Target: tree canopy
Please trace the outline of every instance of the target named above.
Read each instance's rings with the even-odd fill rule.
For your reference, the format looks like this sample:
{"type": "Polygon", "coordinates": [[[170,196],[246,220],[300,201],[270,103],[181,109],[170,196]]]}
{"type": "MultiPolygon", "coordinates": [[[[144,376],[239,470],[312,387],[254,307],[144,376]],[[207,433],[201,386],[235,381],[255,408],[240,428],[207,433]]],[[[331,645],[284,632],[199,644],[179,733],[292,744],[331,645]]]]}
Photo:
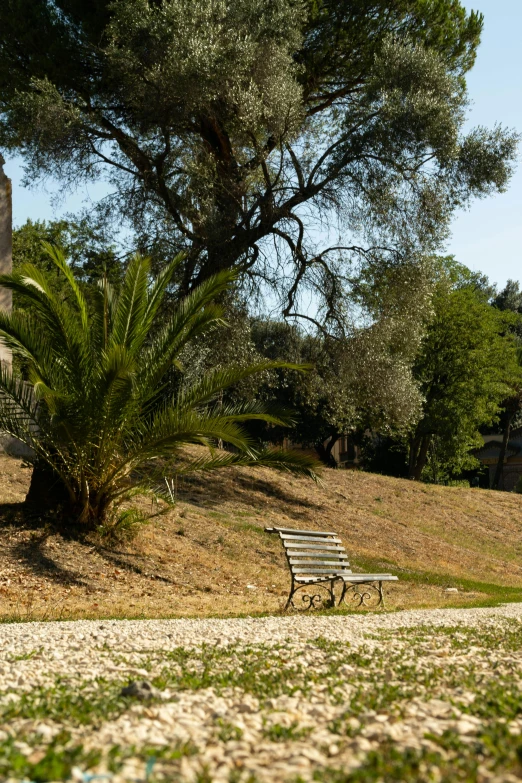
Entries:
{"type": "Polygon", "coordinates": [[[470,198],[505,188],[515,156],[516,135],[498,127],[462,133],[467,103],[465,75],[474,62],[483,22],[481,14],[466,11],[458,0],[239,0],[5,0],[0,6],[0,148],[23,153],[29,180],[51,174],[69,185],[105,174],[115,187],[106,208],[129,222],[147,246],[161,246],[164,258],[183,248],[186,254],[176,280],[183,294],[220,269],[236,267],[255,290],[271,288],[284,315],[342,324],[362,271],[378,272],[436,249],[446,233],[452,211],[470,198]]]}
{"type": "Polygon", "coordinates": [[[423,410],[410,442],[410,477],[420,479],[429,460],[433,474],[448,476],[457,475],[463,470],[477,465],[471,450],[482,445],[479,428],[498,419],[503,401],[518,393],[522,377],[517,354],[517,342],[512,330],[519,318],[513,314],[501,311],[489,303],[491,290],[486,281],[450,258],[442,261],[433,298],[433,317],[428,326],[414,369],[424,400],[423,410]]]}
{"type": "Polygon", "coordinates": [[[114,285],[121,283],[123,272],[122,258],[118,254],[112,237],[108,235],[105,227],[85,218],[81,219],[66,218],[47,222],[27,220],[24,224],[13,231],[13,266],[15,270],[29,263],[54,277],[56,286],[60,283],[66,288],[66,280],[60,275],[59,271],[46,249],[47,245],[59,246],[64,250],[70,267],[78,282],[92,282],[105,276],[114,285]]]}

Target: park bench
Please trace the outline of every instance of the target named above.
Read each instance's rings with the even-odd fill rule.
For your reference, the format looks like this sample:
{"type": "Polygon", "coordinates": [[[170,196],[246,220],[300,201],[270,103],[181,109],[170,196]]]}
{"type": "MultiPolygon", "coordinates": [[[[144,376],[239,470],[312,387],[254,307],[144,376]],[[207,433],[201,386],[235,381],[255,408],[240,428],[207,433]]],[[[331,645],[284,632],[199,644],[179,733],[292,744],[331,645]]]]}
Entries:
{"type": "MultiPolygon", "coordinates": [[[[270,527],[264,529],[267,533],[278,534],[283,544],[291,574],[292,583],[285,610],[291,605],[296,608],[293,599],[297,591],[311,587],[324,589],[328,595],[326,602],[331,606],[335,606],[335,583],[339,581],[343,585],[338,605],[344,602],[349,605],[346,597],[350,597],[353,606],[384,606],[383,583],[389,581],[395,581],[399,578],[390,574],[353,573],[350,568],[347,554],[338,535],[331,531],[299,530],[290,528],[270,527]]],[[[325,601],[323,594],[309,591],[301,595],[305,610],[316,607],[325,601]]]]}

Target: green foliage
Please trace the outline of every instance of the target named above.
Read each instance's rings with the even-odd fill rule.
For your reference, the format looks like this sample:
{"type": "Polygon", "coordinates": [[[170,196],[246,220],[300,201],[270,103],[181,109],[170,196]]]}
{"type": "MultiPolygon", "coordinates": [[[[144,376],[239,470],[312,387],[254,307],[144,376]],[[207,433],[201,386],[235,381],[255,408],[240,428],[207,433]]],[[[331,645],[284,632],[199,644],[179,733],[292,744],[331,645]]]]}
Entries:
{"type": "Polygon", "coordinates": [[[150,278],[150,261],[136,255],[129,265],[118,295],[104,278],[92,298],[96,306],[93,313],[61,250],[46,247],[68,292],[62,301],[45,272],[30,264],[0,278],[0,284],[14,292],[25,307],[10,314],[0,312],[0,338],[26,366],[28,383],[21,382],[5,364],[0,370],[0,428],[32,448],[38,464],[47,465],[51,480],[63,487],[63,519],[90,528],[112,522],[117,506],[134,495],[163,484],[163,477],[179,470],[209,470],[236,464],[262,464],[314,476],[312,460],[278,450],[260,451],[244,429],[244,421],[260,420],[279,425],[288,421],[288,416],[253,403],[234,407],[218,404],[223,390],[256,373],[286,365],[267,361],[245,367],[216,369],[190,385],[181,383],[175,395],[165,393],[166,380],[173,367],[179,367],[179,355],[193,338],[222,323],[222,309],[213,301],[229,287],[234,275],[229,271],[210,278],[182,301],[165,322],[157,323],[162,301],[180,260],[174,260],[154,282],[150,278]],[[202,444],[211,450],[211,454],[180,467],[179,448],[188,443],[202,444]],[[214,452],[213,445],[220,440],[233,446],[236,452],[214,452]]]}
{"type": "Polygon", "coordinates": [[[66,288],[65,281],[44,248],[46,243],[63,248],[76,279],[81,282],[92,282],[106,276],[111,284],[117,286],[121,283],[124,271],[122,261],[117,255],[113,239],[107,232],[107,227],[98,222],[83,218],[79,219],[64,219],[48,222],[27,220],[25,224],[13,230],[13,267],[14,271],[28,263],[32,264],[52,278],[53,286],[61,285],[62,295],[65,295],[66,288]]]}
{"type": "Polygon", "coordinates": [[[413,435],[410,447],[410,475],[436,481],[457,475],[463,470],[478,464],[470,454],[470,449],[482,445],[478,427],[492,423],[499,414],[502,401],[509,396],[521,381],[521,372],[517,359],[517,346],[510,329],[514,316],[490,305],[488,301],[489,289],[465,268],[447,260],[442,263],[433,299],[434,315],[428,327],[415,368],[415,373],[425,399],[422,416],[413,435]]]}
{"type": "Polygon", "coordinates": [[[267,359],[304,363],[311,368],[305,374],[289,369],[264,372],[249,378],[224,393],[223,403],[259,400],[294,410],[294,421],[291,429],[255,423],[249,427],[261,440],[278,443],[288,436],[295,442],[315,447],[321,459],[327,464],[331,462],[331,448],[339,436],[356,428],[378,427],[384,432],[404,431],[419,417],[420,398],[411,373],[411,367],[422,335],[423,321],[429,309],[431,285],[429,264],[425,263],[381,270],[366,271],[357,295],[358,321],[333,337],[319,330],[307,333],[300,326],[279,320],[250,317],[245,303],[236,295],[225,302],[228,327],[226,341],[218,330],[195,340],[188,349],[192,358],[187,374],[190,379],[200,377],[212,367],[227,367],[232,361],[241,367],[267,359]]]}
{"type": "Polygon", "coordinates": [[[500,310],[522,313],[522,293],[518,281],[508,280],[504,289],[495,295],[493,299],[492,304],[500,310]]]}
{"type": "Polygon", "coordinates": [[[408,303],[391,303],[391,291],[405,290],[389,276],[385,284],[379,280],[380,292],[369,286],[365,293],[360,295],[360,312],[365,311],[370,323],[352,328],[351,334],[335,337],[307,334],[297,327],[279,321],[253,321],[252,338],[258,353],[266,358],[303,362],[311,365],[311,371],[304,375],[285,369],[273,372],[262,384],[258,392],[260,399],[273,400],[295,411],[295,422],[291,431],[266,430],[266,438],[288,435],[296,442],[313,445],[324,462],[331,463],[331,448],[340,436],[358,429],[372,427],[384,433],[405,431],[418,419],[421,401],[411,372],[411,368],[421,335],[422,321],[429,300],[426,282],[411,283],[408,303]]]}
{"type": "Polygon", "coordinates": [[[23,154],[31,180],[50,174],[70,185],[107,173],[115,190],[110,202],[116,220],[127,220],[147,247],[187,250],[175,278],[184,293],[220,269],[237,267],[253,287],[275,288],[283,313],[307,316],[305,305],[313,294],[320,320],[338,328],[353,304],[366,269],[396,267],[434,249],[445,235],[453,210],[470,198],[506,188],[516,154],[517,135],[497,127],[490,131],[480,128],[462,135],[467,103],[465,75],[474,62],[483,22],[481,14],[466,11],[459,0],[270,0],[165,0],[161,3],[144,0],[7,0],[0,6],[0,147],[23,154]],[[313,229],[325,225],[341,232],[339,243],[316,248],[313,229]]]}
{"type": "Polygon", "coordinates": [[[314,727],[300,727],[298,721],[293,721],[288,727],[281,724],[274,723],[264,729],[264,734],[271,742],[289,742],[304,739],[310,734],[314,727]]]}
{"type": "Polygon", "coordinates": [[[89,769],[98,764],[102,754],[96,750],[85,751],[81,745],[70,745],[70,738],[67,732],[60,732],[51,742],[43,752],[40,761],[31,761],[18,749],[17,744],[12,737],[0,742],[0,773],[4,779],[10,778],[14,775],[21,779],[27,779],[39,783],[46,783],[50,781],[66,780],[70,778],[72,767],[79,765],[89,769]]]}
{"type": "Polygon", "coordinates": [[[120,512],[119,514],[113,515],[112,519],[99,526],[97,531],[102,539],[104,539],[110,543],[116,543],[132,539],[143,525],[147,524],[149,518],[142,512],[135,508],[131,508],[120,512]]]}
{"type": "Polygon", "coordinates": [[[219,727],[218,736],[222,742],[227,742],[231,740],[235,740],[237,741],[241,739],[243,735],[243,730],[239,727],[219,717],[215,724],[219,727]]]}

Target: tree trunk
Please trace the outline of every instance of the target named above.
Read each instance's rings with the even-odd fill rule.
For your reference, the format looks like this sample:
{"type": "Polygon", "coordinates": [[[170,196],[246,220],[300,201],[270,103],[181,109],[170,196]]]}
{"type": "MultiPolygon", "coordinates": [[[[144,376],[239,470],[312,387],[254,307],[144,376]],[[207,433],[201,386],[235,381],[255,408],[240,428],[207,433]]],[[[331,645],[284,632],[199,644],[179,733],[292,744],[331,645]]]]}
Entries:
{"type": "Polygon", "coordinates": [[[416,435],[410,439],[409,447],[408,470],[408,478],[413,479],[414,472],[421,439],[421,436],[416,435]]]}
{"type": "Polygon", "coordinates": [[[512,420],[514,414],[510,414],[507,418],[506,424],[504,428],[502,443],[492,484],[492,489],[498,490],[503,472],[504,461],[508,445],[512,420]]]}
{"type": "Polygon", "coordinates": [[[421,479],[422,472],[426,464],[431,439],[431,435],[427,434],[420,436],[418,436],[414,439],[415,449],[410,448],[410,457],[409,478],[417,481],[421,479]]]}
{"type": "Polygon", "coordinates": [[[51,511],[55,512],[60,509],[67,509],[70,505],[70,498],[67,489],[59,477],[48,464],[42,461],[36,461],[34,465],[29,489],[25,499],[25,507],[32,515],[37,514],[44,516],[51,511]]]}
{"type": "Polygon", "coordinates": [[[326,466],[335,468],[337,467],[337,463],[332,455],[332,450],[340,435],[340,434],[336,432],[331,435],[323,442],[316,443],[315,446],[316,451],[320,459],[326,466]]]}

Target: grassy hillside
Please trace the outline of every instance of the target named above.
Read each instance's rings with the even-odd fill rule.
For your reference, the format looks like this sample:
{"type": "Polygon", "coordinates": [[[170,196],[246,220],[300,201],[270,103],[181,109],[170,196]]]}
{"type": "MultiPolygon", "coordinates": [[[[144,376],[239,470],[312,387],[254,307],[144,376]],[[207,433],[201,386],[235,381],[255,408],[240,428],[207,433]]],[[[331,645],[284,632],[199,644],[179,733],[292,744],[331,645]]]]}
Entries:
{"type": "Polygon", "coordinates": [[[281,546],[277,538],[264,533],[264,526],[278,525],[338,530],[349,552],[354,570],[391,570],[399,576],[400,582],[387,586],[387,608],[398,608],[472,604],[522,599],[522,498],[518,495],[480,490],[431,486],[366,473],[326,470],[322,486],[267,470],[228,470],[178,486],[177,506],[142,529],[132,543],[111,548],[94,539],[84,543],[68,540],[51,530],[32,528],[21,521],[20,507],[29,483],[30,471],[22,462],[0,455],[0,618],[32,619],[66,617],[206,615],[278,611],[285,599],[289,581],[281,546]],[[459,593],[445,594],[445,587],[458,587],[459,593]]]}

